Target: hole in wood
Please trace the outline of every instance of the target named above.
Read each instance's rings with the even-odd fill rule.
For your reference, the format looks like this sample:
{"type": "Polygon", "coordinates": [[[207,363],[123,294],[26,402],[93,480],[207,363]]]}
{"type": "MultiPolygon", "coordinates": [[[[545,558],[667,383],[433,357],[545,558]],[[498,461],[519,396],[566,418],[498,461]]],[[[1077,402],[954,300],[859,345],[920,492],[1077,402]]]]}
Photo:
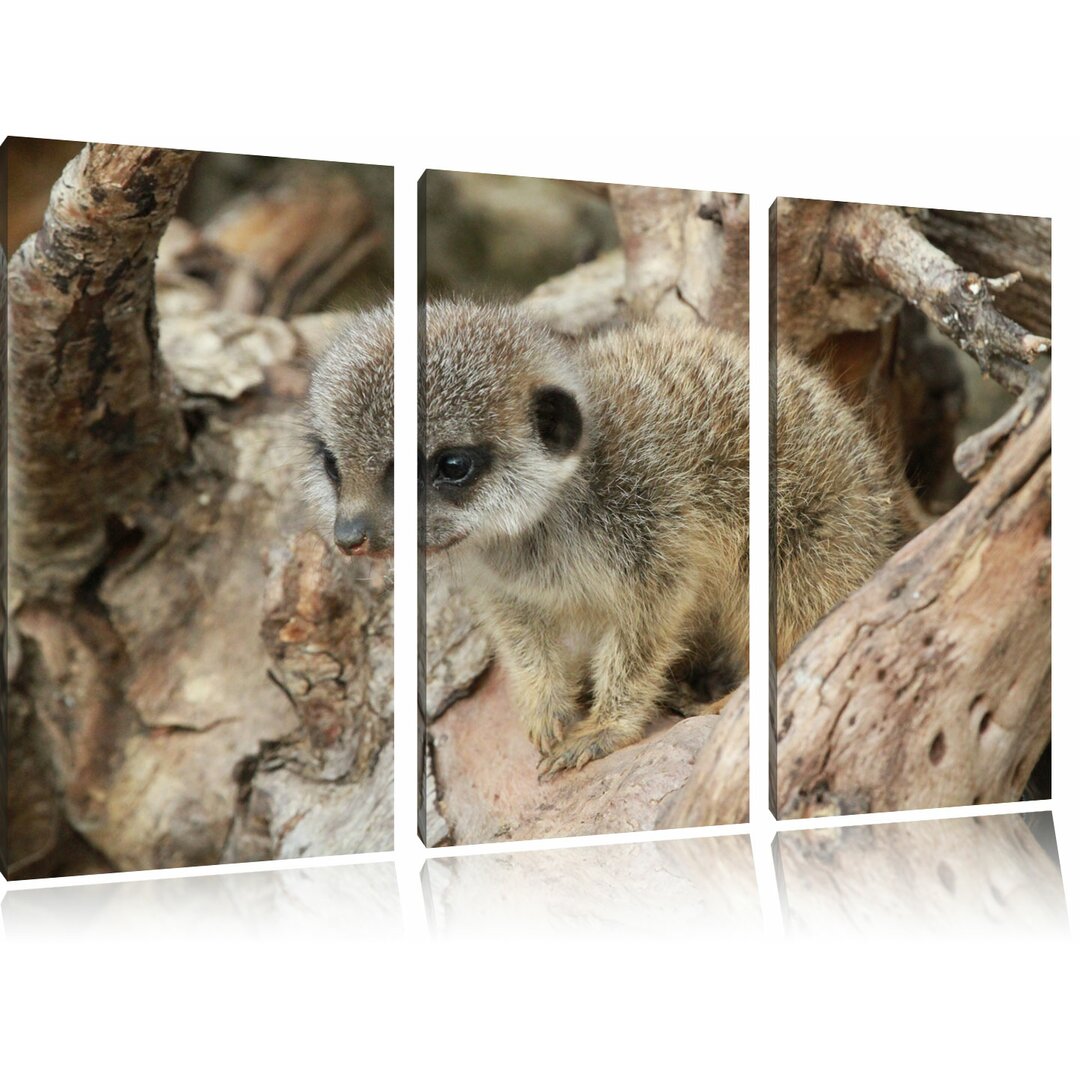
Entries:
{"type": "Polygon", "coordinates": [[[946,748],[945,740],[943,732],[939,731],[933,740],[929,752],[929,756],[931,763],[936,765],[941,761],[945,754],[946,748]]]}

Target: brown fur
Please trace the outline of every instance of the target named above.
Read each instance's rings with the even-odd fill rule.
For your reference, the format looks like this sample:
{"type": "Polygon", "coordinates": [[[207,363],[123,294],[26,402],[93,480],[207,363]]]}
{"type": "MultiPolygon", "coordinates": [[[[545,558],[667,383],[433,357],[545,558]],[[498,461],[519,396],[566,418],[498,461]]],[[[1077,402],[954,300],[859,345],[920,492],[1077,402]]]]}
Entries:
{"type": "Polygon", "coordinates": [[[801,638],[833,606],[864,583],[914,529],[909,512],[910,491],[902,479],[897,453],[874,418],[848,405],[826,377],[783,349],[779,351],[775,373],[776,408],[770,486],[774,619],[774,658],[778,667],[801,638]]]}
{"type": "MultiPolygon", "coordinates": [[[[542,774],[579,766],[637,740],[672,695],[673,684],[690,673],[726,670],[729,688],[746,674],[748,651],[748,356],[744,340],[705,326],[635,325],[575,343],[565,341],[511,306],[437,301],[424,314],[425,361],[421,389],[422,537],[491,633],[530,737],[540,752],[542,774]],[[448,482],[439,463],[463,448],[479,463],[467,483],[448,482]]],[[[778,660],[829,608],[862,583],[898,544],[904,532],[898,471],[867,421],[821,375],[784,353],[779,359],[773,507],[775,628],[778,660]]],[[[308,411],[312,445],[310,479],[327,519],[368,521],[372,553],[392,545],[392,322],[389,309],[358,315],[316,367],[308,411]],[[329,451],[341,475],[332,482],[323,464],[329,451]]]]}
{"type": "Polygon", "coordinates": [[[643,325],[612,331],[570,347],[508,305],[434,304],[427,309],[426,452],[430,459],[442,446],[491,444],[492,465],[463,504],[444,505],[435,491],[427,490],[428,545],[438,548],[454,537],[447,555],[455,578],[495,639],[530,736],[542,755],[542,774],[580,765],[639,739],[670,691],[673,673],[723,663],[741,679],[748,647],[747,547],[748,535],[747,352],[742,340],[707,327],[643,325]],[[530,401],[539,388],[561,386],[578,403],[584,424],[580,440],[566,455],[551,455],[538,438],[530,401]]]}

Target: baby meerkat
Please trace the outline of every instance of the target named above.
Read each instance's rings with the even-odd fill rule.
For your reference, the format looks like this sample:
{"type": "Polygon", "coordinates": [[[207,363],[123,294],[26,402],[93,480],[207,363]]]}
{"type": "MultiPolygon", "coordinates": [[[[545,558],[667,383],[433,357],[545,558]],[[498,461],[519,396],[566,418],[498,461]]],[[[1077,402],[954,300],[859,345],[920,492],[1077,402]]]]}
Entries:
{"type": "Polygon", "coordinates": [[[455,578],[493,639],[531,739],[541,754],[541,775],[581,765],[640,739],[670,690],[673,672],[725,661],[739,679],[745,674],[748,645],[748,374],[745,342],[705,326],[636,325],[571,345],[512,306],[437,301],[427,307],[424,391],[425,539],[429,551],[447,551],[455,578]]]}
{"type": "MultiPolygon", "coordinates": [[[[734,683],[746,675],[748,652],[748,357],[744,340],[702,325],[638,324],[575,343],[565,341],[513,306],[441,301],[426,307],[426,360],[421,387],[421,538],[428,553],[444,552],[457,583],[491,635],[545,775],[586,764],[640,738],[682,674],[725,668],[734,683]]],[[[773,508],[774,595],[779,659],[833,605],[865,580],[903,538],[898,473],[870,427],[824,378],[785,352],[779,358],[773,508]]],[[[347,555],[387,556],[393,548],[393,316],[390,306],[354,315],[314,366],[306,416],[310,449],[307,484],[339,549],[347,555]]]]}
{"type": "Polygon", "coordinates": [[[304,423],[308,451],[303,476],[304,488],[322,529],[329,534],[342,554],[386,558],[393,550],[393,382],[394,324],[392,304],[386,305],[352,315],[317,360],[312,371],[304,423]]]}

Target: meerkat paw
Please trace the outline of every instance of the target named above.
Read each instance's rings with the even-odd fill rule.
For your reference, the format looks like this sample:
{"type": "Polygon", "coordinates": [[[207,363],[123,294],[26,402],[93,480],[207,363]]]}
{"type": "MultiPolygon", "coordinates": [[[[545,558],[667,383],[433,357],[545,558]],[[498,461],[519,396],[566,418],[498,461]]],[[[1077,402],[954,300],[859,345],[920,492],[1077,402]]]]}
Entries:
{"type": "Polygon", "coordinates": [[[550,755],[557,747],[563,739],[565,729],[563,723],[559,718],[549,715],[543,715],[526,723],[527,731],[530,740],[543,757],[550,755]]]}
{"type": "Polygon", "coordinates": [[[638,740],[638,732],[610,726],[596,727],[585,723],[576,728],[549,753],[545,754],[538,765],[538,776],[541,781],[549,779],[561,771],[581,768],[591,761],[607,756],[614,751],[638,740]]]}

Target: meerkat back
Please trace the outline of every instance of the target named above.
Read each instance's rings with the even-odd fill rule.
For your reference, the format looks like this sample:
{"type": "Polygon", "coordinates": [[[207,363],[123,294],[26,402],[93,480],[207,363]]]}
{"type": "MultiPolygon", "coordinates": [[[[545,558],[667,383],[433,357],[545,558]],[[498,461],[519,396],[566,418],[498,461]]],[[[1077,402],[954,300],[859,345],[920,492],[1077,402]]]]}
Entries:
{"type": "Polygon", "coordinates": [[[749,381],[747,345],[743,339],[706,325],[644,323],[612,331],[582,344],[581,364],[592,402],[593,457],[598,501],[622,521],[643,514],[648,544],[656,565],[699,581],[683,631],[714,650],[721,640],[734,667],[744,673],[748,636],[749,381]]]}
{"type": "Polygon", "coordinates": [[[825,376],[788,351],[780,350],[777,357],[775,429],[770,481],[777,666],[782,663],[796,643],[833,606],[864,583],[896,549],[905,536],[901,486],[903,480],[889,450],[867,420],[843,399],[825,376]]]}

